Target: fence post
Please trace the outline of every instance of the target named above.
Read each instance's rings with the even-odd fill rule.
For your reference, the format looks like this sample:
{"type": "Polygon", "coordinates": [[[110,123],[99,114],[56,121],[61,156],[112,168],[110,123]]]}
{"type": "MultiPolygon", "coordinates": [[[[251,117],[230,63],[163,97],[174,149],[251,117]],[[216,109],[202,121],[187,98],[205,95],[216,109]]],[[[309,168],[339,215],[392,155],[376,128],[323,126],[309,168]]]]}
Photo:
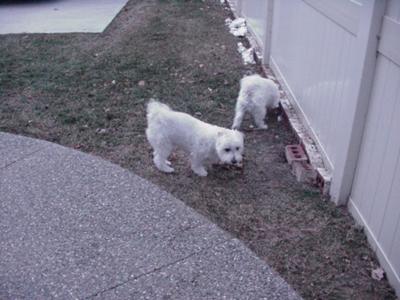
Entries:
{"type": "Polygon", "coordinates": [[[264,65],[269,66],[270,62],[270,55],[273,30],[272,32],[273,22],[274,1],[275,0],[267,0],[267,7],[266,11],[267,15],[266,22],[266,29],[263,41],[262,62],[264,65]]]}
{"type": "Polygon", "coordinates": [[[386,5],[386,1],[378,0],[363,1],[361,17],[359,23],[355,50],[353,54],[354,61],[353,62],[354,67],[350,76],[352,81],[351,97],[346,109],[349,113],[341,121],[345,127],[351,129],[344,133],[340,140],[339,149],[333,173],[331,189],[330,191],[333,201],[338,205],[342,205],[346,204],[350,195],[357,164],[369,104],[371,88],[374,75],[378,42],[378,35],[380,31],[386,5]]]}

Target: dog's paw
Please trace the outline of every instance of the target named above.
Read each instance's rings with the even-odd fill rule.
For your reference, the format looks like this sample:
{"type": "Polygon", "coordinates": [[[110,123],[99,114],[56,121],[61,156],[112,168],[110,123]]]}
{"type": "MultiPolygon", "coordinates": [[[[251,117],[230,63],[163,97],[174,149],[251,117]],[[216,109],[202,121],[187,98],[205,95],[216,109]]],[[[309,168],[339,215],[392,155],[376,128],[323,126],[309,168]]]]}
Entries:
{"type": "Polygon", "coordinates": [[[204,168],[200,168],[198,169],[193,169],[194,173],[198,175],[198,176],[205,177],[209,174],[208,173],[204,168]]]}
{"type": "Polygon", "coordinates": [[[265,124],[258,126],[258,129],[263,130],[267,130],[268,128],[269,127],[265,124]]]}
{"type": "Polygon", "coordinates": [[[167,165],[162,165],[164,166],[157,166],[157,168],[161,171],[165,173],[170,173],[174,172],[174,168],[171,167],[167,165]]]}

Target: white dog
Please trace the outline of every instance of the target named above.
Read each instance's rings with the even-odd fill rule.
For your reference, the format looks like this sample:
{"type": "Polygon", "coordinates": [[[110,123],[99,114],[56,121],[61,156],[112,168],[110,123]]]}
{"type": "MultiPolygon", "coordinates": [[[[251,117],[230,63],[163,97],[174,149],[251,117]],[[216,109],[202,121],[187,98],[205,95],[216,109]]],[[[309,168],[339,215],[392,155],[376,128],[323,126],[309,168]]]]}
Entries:
{"type": "Polygon", "coordinates": [[[241,166],[244,143],[244,139],[243,134],[235,130],[226,129],[203,122],[185,113],[173,111],[166,105],[151,99],[147,107],[147,118],[148,126],[146,132],[147,138],[154,151],[154,163],[159,170],[169,173],[174,171],[168,159],[171,152],[175,149],[181,149],[190,155],[191,168],[198,176],[207,176],[206,168],[215,163],[220,162],[233,165],[241,166]]]}
{"type": "Polygon", "coordinates": [[[233,122],[232,129],[239,129],[241,125],[244,115],[247,111],[251,113],[258,128],[263,129],[267,129],[268,127],[264,121],[268,108],[277,108],[279,105],[279,91],[277,85],[272,80],[264,78],[256,74],[242,78],[240,82],[240,92],[236,104],[234,121],[233,122]]]}

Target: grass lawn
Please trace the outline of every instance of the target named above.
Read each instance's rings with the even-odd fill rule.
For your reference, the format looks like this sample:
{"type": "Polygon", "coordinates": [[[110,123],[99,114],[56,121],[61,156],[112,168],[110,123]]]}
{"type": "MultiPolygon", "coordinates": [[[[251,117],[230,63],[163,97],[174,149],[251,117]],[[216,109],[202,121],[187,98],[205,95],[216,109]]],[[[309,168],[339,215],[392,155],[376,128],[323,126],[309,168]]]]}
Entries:
{"type": "MultiPolygon", "coordinates": [[[[244,67],[236,50],[237,39],[228,33],[223,21],[230,14],[215,0],[199,1],[131,0],[103,34],[53,34],[9,35],[0,37],[0,131],[10,132],[47,140],[97,155],[114,162],[157,184],[244,242],[279,273],[306,299],[396,299],[386,280],[376,281],[371,278],[371,270],[377,267],[377,262],[361,230],[356,226],[345,208],[338,208],[321,197],[316,189],[296,182],[284,158],[284,146],[296,140],[284,122],[278,124],[274,115],[268,121],[270,128],[266,131],[246,130],[245,168],[241,171],[224,169],[212,170],[206,178],[195,177],[182,153],[175,153],[171,160],[176,170],[175,174],[169,175],[158,172],[153,166],[150,147],[145,138],[145,103],[151,97],[158,98],[175,109],[190,113],[205,121],[222,126],[230,126],[240,78],[247,72],[260,72],[260,66],[244,67]]],[[[251,124],[248,118],[243,124],[246,129],[251,124]]]]}

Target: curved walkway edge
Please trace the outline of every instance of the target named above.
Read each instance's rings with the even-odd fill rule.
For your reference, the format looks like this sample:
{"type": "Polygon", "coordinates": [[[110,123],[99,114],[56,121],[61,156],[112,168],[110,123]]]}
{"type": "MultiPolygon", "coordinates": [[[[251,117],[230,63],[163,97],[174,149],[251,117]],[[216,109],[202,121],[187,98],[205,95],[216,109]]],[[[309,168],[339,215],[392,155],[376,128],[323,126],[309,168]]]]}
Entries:
{"type": "Polygon", "coordinates": [[[97,157],[47,142],[0,132],[0,299],[46,299],[58,297],[64,299],[226,299],[301,299],[285,281],[240,242],[175,198],[147,181],[120,167],[97,157]]]}

